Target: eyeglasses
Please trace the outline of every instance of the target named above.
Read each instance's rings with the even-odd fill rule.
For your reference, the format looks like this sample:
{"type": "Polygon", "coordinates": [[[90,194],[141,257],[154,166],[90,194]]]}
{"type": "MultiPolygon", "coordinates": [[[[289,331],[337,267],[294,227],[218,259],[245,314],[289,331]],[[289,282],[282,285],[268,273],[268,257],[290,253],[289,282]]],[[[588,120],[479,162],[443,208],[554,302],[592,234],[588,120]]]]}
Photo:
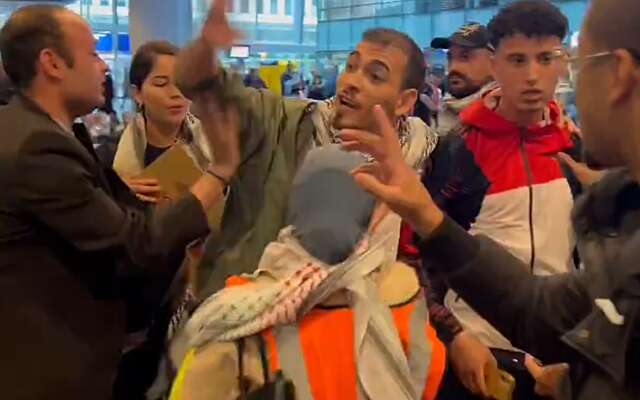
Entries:
{"type": "MultiPolygon", "coordinates": [[[[569,68],[570,78],[574,85],[581,70],[588,61],[594,60],[611,56],[615,54],[615,50],[611,50],[609,51],[605,51],[581,57],[579,56],[569,56],[565,51],[566,59],[569,68]]],[[[634,49],[628,48],[623,49],[627,51],[634,57],[634,59],[640,63],[640,52],[634,49]]]]}
{"type": "Polygon", "coordinates": [[[567,62],[570,75],[571,82],[575,84],[577,81],[578,76],[583,67],[587,62],[607,57],[614,55],[614,51],[605,51],[581,57],[576,55],[571,57],[567,55],[566,62],[567,62]]]}

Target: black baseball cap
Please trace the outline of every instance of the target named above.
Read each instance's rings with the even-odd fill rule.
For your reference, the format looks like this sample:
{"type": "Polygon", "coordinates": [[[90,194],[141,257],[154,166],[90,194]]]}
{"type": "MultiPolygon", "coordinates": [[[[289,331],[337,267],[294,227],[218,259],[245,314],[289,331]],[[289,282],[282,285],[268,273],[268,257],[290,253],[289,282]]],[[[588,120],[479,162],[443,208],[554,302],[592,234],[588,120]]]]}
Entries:
{"type": "Polygon", "coordinates": [[[493,47],[490,43],[490,38],[489,33],[486,27],[479,23],[471,22],[462,26],[448,38],[441,37],[432,39],[431,47],[437,49],[448,49],[453,45],[462,47],[475,49],[478,48],[485,48],[493,51],[493,47]]]}

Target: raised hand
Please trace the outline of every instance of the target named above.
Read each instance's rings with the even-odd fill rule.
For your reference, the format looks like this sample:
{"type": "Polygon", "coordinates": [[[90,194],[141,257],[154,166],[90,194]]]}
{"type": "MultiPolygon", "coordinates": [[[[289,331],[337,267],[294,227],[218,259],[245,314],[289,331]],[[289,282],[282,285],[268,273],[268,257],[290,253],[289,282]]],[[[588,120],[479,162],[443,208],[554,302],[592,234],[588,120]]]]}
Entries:
{"type": "Polygon", "coordinates": [[[199,118],[202,124],[204,132],[208,140],[213,153],[213,168],[228,181],[235,175],[236,171],[240,164],[239,123],[239,116],[238,111],[235,106],[229,104],[223,107],[214,96],[205,96],[198,101],[194,103],[194,111],[199,118]]]}
{"type": "Polygon", "coordinates": [[[231,27],[225,13],[225,6],[228,0],[214,0],[204,24],[199,38],[192,42],[181,51],[178,57],[175,69],[175,77],[177,85],[186,97],[193,100],[198,93],[197,86],[216,76],[220,67],[217,57],[217,51],[231,46],[242,35],[231,27]]]}
{"type": "Polygon", "coordinates": [[[347,129],[341,131],[342,146],[345,150],[358,151],[369,154],[375,158],[376,163],[362,166],[352,172],[356,182],[383,202],[412,226],[422,237],[427,237],[439,226],[443,219],[443,214],[437,207],[415,171],[405,162],[396,131],[388,117],[380,106],[375,106],[373,110],[379,131],[375,132],[347,129]]]}
{"type": "Polygon", "coordinates": [[[231,0],[213,0],[213,3],[209,10],[209,12],[202,29],[201,35],[207,44],[213,48],[220,49],[224,49],[228,48],[238,39],[242,37],[240,32],[232,28],[226,16],[226,9],[227,3],[231,0]]]}

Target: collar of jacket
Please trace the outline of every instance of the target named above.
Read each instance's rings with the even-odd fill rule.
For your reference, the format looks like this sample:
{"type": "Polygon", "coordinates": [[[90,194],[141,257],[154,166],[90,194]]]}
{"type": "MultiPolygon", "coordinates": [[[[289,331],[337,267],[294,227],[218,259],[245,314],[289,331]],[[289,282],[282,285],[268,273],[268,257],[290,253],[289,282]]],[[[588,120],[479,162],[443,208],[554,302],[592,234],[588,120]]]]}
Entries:
{"type": "MultiPolygon", "coordinates": [[[[144,169],[144,156],[147,145],[146,128],[146,122],[144,116],[140,113],[138,113],[123,132],[118,144],[118,148],[114,164],[114,169],[122,176],[130,176],[138,174],[144,169]]],[[[196,118],[188,113],[178,136],[178,140],[186,144],[194,143],[195,136],[200,130],[199,124],[196,118]]]]}
{"type": "Polygon", "coordinates": [[[582,236],[591,231],[595,231],[600,235],[606,237],[618,237],[621,233],[621,226],[623,219],[629,212],[640,209],[640,185],[633,180],[627,169],[619,169],[608,172],[601,181],[596,184],[583,196],[577,200],[573,215],[573,222],[577,233],[582,236]]]}
{"type": "MultiPolygon", "coordinates": [[[[523,129],[514,123],[506,119],[495,111],[502,96],[499,88],[484,94],[482,98],[474,102],[460,113],[460,118],[463,125],[480,130],[483,134],[503,137],[507,135],[516,136],[522,135],[523,129]]],[[[527,127],[526,131],[527,139],[541,139],[557,141],[558,147],[557,151],[571,147],[571,131],[560,107],[555,101],[550,101],[544,111],[544,118],[540,123],[527,127]]]]}
{"type": "Polygon", "coordinates": [[[26,96],[19,91],[14,97],[11,102],[11,103],[15,102],[21,104],[25,108],[46,118],[49,120],[62,130],[61,131],[68,135],[74,135],[74,126],[79,124],[74,122],[70,131],[66,128],[54,118],[38,104],[32,99],[26,96]]]}

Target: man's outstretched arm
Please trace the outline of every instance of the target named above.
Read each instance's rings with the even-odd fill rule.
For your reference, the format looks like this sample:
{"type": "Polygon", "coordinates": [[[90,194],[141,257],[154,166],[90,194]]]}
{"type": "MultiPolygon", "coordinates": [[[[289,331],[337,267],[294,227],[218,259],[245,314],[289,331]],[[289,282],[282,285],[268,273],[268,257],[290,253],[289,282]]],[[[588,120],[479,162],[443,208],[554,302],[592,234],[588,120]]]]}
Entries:
{"type": "Polygon", "coordinates": [[[395,130],[381,108],[374,108],[380,132],[344,131],[342,135],[345,149],[365,152],[374,156],[379,163],[364,167],[353,172],[354,178],[358,183],[385,203],[411,225],[424,241],[423,255],[432,261],[446,277],[451,287],[459,293],[462,298],[513,342],[546,361],[552,362],[564,357],[560,336],[588,314],[591,310],[590,299],[586,288],[589,277],[582,273],[562,275],[544,278],[532,276],[522,262],[513,256],[508,251],[486,237],[473,237],[445,216],[435,203],[415,172],[404,162],[395,130]]]}

